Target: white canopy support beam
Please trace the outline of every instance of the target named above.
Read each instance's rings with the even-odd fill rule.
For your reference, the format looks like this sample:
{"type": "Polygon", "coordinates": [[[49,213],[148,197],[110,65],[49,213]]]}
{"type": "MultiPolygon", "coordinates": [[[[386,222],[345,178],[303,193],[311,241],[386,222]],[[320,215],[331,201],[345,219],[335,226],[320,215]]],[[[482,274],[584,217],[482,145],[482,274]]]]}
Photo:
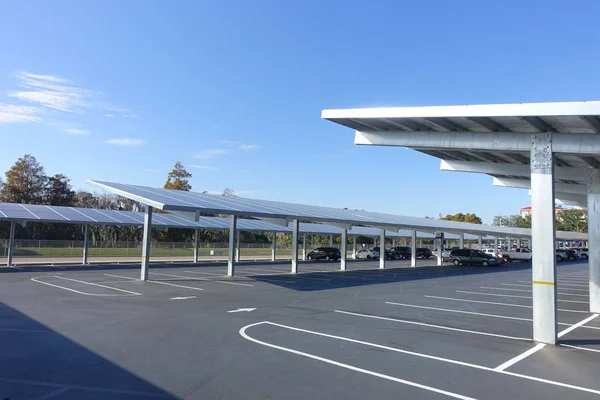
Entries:
{"type": "Polygon", "coordinates": [[[354,235],[352,237],[352,259],[355,260],[357,255],[357,237],[358,236],[354,235]]]}
{"type": "Polygon", "coordinates": [[[497,255],[498,253],[498,237],[494,237],[494,254],[497,255]]]}
{"type": "Polygon", "coordinates": [[[531,134],[531,159],[532,209],[536,211],[532,213],[532,240],[534,244],[532,251],[533,335],[534,341],[551,344],[557,344],[557,308],[555,238],[555,216],[553,163],[553,134],[549,133],[531,134]]]}
{"type": "Polygon", "coordinates": [[[333,247],[333,236],[331,233],[329,236],[329,247],[333,247]]]}
{"type": "Polygon", "coordinates": [[[236,262],[240,262],[240,239],[241,235],[239,229],[236,233],[236,239],[235,256],[235,260],[236,262]]]}
{"type": "MultiPolygon", "coordinates": [[[[434,131],[424,133],[417,131],[356,131],[354,144],[361,145],[396,146],[418,149],[429,149],[462,150],[492,152],[496,151],[519,152],[529,152],[531,148],[530,138],[531,132],[473,132],[469,131],[449,132],[438,132],[434,131]]],[[[553,152],[558,153],[585,155],[596,155],[600,153],[600,135],[596,135],[573,133],[566,134],[554,133],[552,142],[553,152]]]]}
{"type": "Polygon", "coordinates": [[[411,236],[411,267],[416,267],[416,244],[417,240],[416,231],[412,229],[411,236]]]}
{"type": "Polygon", "coordinates": [[[482,236],[478,236],[478,250],[482,250],[482,236]]]}
{"type": "Polygon", "coordinates": [[[153,211],[152,206],[147,205],[145,211],[144,218],[143,235],[142,250],[141,271],[140,280],[144,281],[148,280],[148,273],[150,257],[151,249],[152,218],[153,211]]]}
{"type": "Polygon", "coordinates": [[[198,263],[199,243],[199,230],[197,229],[195,229],[194,236],[194,254],[193,261],[194,263],[198,263]]]}
{"type": "MultiPolygon", "coordinates": [[[[528,179],[523,179],[501,178],[493,177],[493,185],[496,186],[518,188],[527,189],[531,189],[531,181],[528,179]]],[[[587,196],[587,188],[585,184],[577,184],[555,183],[555,191],[557,194],[562,193],[577,194],[582,195],[582,200],[586,194],[587,196]]]]}
{"type": "Polygon", "coordinates": [[[347,265],[347,229],[342,228],[341,237],[341,246],[340,253],[341,251],[340,267],[341,271],[346,271],[347,265]]]}
{"type": "Polygon", "coordinates": [[[228,265],[227,276],[233,277],[235,273],[235,263],[236,245],[237,241],[236,237],[238,232],[237,231],[237,215],[231,215],[230,218],[229,239],[228,244],[229,247],[228,252],[228,265]]]}
{"type": "Polygon", "coordinates": [[[308,234],[304,233],[302,235],[302,260],[304,261],[306,260],[307,252],[307,235],[308,234]]]}
{"type": "Polygon", "coordinates": [[[463,249],[464,247],[464,233],[461,233],[459,237],[459,248],[463,249]]]}
{"type": "Polygon", "coordinates": [[[276,259],[276,247],[277,245],[276,240],[277,236],[277,232],[273,231],[272,234],[271,256],[271,261],[275,261],[276,259]]]}
{"type": "Polygon", "coordinates": [[[13,221],[11,221],[10,224],[9,240],[8,244],[7,265],[8,266],[14,265],[13,264],[14,247],[15,235],[16,223],[13,221]]]}
{"type": "Polygon", "coordinates": [[[88,263],[88,255],[89,241],[88,224],[84,224],[84,243],[83,252],[82,265],[87,265],[88,263]]]}
{"type": "Polygon", "coordinates": [[[379,261],[380,269],[384,269],[385,267],[386,262],[385,251],[385,240],[386,230],[384,229],[380,229],[380,256],[379,261]]]}
{"type": "Polygon", "coordinates": [[[296,274],[298,273],[298,249],[299,227],[299,220],[295,218],[292,222],[292,252],[291,269],[291,273],[296,274]]]}
{"type": "Polygon", "coordinates": [[[589,246],[588,254],[589,272],[589,284],[590,312],[595,313],[600,313],[600,170],[594,169],[589,171],[588,184],[588,224],[589,246]]]}
{"type": "MultiPolygon", "coordinates": [[[[440,165],[440,170],[447,171],[474,173],[479,173],[493,175],[500,175],[521,177],[529,179],[531,175],[530,167],[526,165],[495,163],[478,162],[451,160],[441,160],[440,165]]],[[[567,167],[555,167],[555,179],[562,180],[580,181],[585,182],[587,178],[587,169],[567,167]]]]}

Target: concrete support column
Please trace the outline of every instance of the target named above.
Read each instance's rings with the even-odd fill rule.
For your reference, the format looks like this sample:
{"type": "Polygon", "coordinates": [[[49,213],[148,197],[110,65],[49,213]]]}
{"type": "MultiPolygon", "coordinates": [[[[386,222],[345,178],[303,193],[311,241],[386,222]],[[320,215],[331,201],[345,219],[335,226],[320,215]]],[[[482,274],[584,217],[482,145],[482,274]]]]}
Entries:
{"type": "Polygon", "coordinates": [[[238,262],[240,261],[240,231],[237,231],[236,234],[236,238],[235,257],[235,261],[238,262]]]}
{"type": "Polygon", "coordinates": [[[88,226],[86,223],[84,226],[84,239],[83,256],[82,263],[83,265],[87,265],[88,261],[88,249],[89,245],[88,240],[89,240],[88,235],[89,237],[88,230],[88,226]]]}
{"type": "Polygon", "coordinates": [[[199,235],[199,230],[197,229],[195,229],[194,238],[194,263],[197,263],[198,261],[199,235]]]}
{"type": "Polygon", "coordinates": [[[373,247],[376,247],[377,245],[377,237],[374,237],[373,240],[373,247]]]}
{"type": "Polygon", "coordinates": [[[307,250],[307,234],[305,233],[303,233],[302,238],[302,260],[304,261],[306,260],[307,250]]]}
{"type": "Polygon", "coordinates": [[[464,233],[461,233],[459,237],[459,246],[461,249],[464,248],[464,233]]]}
{"type": "Polygon", "coordinates": [[[589,274],[590,278],[589,283],[590,313],[600,313],[600,170],[594,169],[588,171],[588,193],[587,197],[588,211],[588,240],[589,248],[588,252],[589,274]]]}
{"type": "Polygon", "coordinates": [[[148,278],[148,273],[151,245],[152,219],[152,214],[153,210],[151,206],[146,206],[144,220],[143,235],[142,250],[141,273],[140,279],[145,282],[148,278]]]}
{"type": "Polygon", "coordinates": [[[381,228],[380,233],[380,261],[379,259],[380,268],[383,269],[385,268],[385,263],[386,259],[385,254],[385,230],[381,228]]]}
{"type": "Polygon", "coordinates": [[[299,226],[299,220],[294,219],[292,223],[292,258],[291,273],[296,274],[298,271],[298,248],[299,226]]]}
{"type": "Polygon", "coordinates": [[[329,236],[329,247],[333,247],[333,236],[331,233],[329,236]]]}
{"type": "Polygon", "coordinates": [[[517,239],[517,248],[521,248],[521,239],[519,239],[521,238],[517,239]]]}
{"type": "Polygon", "coordinates": [[[7,262],[7,266],[11,266],[13,261],[14,247],[14,240],[15,235],[16,223],[13,221],[11,221],[10,225],[9,240],[8,247],[7,262]]]}
{"type": "Polygon", "coordinates": [[[554,193],[554,166],[552,148],[552,133],[531,134],[531,191],[532,209],[536,211],[532,212],[532,241],[534,245],[532,251],[533,336],[534,341],[551,344],[557,344],[557,301],[555,257],[555,216],[554,193]]]}
{"type": "Polygon", "coordinates": [[[393,238],[392,241],[392,247],[395,247],[393,248],[397,247],[396,244],[396,238],[393,238]]]}
{"type": "Polygon", "coordinates": [[[341,262],[340,269],[343,271],[347,270],[346,269],[347,253],[347,229],[342,229],[341,238],[341,262]]]}
{"type": "Polygon", "coordinates": [[[229,236],[229,240],[228,245],[229,245],[228,254],[228,265],[227,276],[233,277],[235,273],[235,259],[237,239],[236,240],[237,230],[237,215],[231,215],[230,220],[229,236]]]}
{"type": "Polygon", "coordinates": [[[273,230],[272,234],[271,259],[273,261],[277,260],[276,259],[276,232],[274,231],[273,230]]]}
{"type": "Polygon", "coordinates": [[[498,253],[498,237],[494,237],[494,250],[496,256],[498,253]]]}
{"type": "Polygon", "coordinates": [[[443,264],[442,250],[443,246],[443,239],[439,238],[441,239],[436,240],[438,241],[438,246],[437,261],[437,265],[440,266],[443,264]]]}
{"type": "Polygon", "coordinates": [[[416,232],[414,229],[411,233],[411,267],[416,267],[416,232]]]}
{"type": "Polygon", "coordinates": [[[481,250],[482,250],[482,236],[478,236],[478,249],[481,250]]]}
{"type": "Polygon", "coordinates": [[[422,241],[420,238],[418,242],[419,247],[422,247],[422,241]]]}
{"type": "Polygon", "coordinates": [[[352,250],[352,259],[354,260],[356,259],[357,247],[356,249],[357,241],[356,235],[353,235],[352,250]]]}

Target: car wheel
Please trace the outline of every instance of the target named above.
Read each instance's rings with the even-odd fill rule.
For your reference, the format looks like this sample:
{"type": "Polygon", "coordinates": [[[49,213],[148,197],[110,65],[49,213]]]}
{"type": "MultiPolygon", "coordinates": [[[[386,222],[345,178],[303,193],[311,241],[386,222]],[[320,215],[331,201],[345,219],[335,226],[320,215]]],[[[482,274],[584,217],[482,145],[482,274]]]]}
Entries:
{"type": "Polygon", "coordinates": [[[312,261],[313,259],[312,255],[308,255],[308,257],[307,257],[309,261],[312,261]]]}
{"type": "Polygon", "coordinates": [[[488,267],[489,266],[489,262],[486,260],[485,259],[482,263],[483,268],[484,267],[488,267]]]}
{"type": "Polygon", "coordinates": [[[455,260],[454,258],[453,263],[455,266],[459,266],[460,264],[460,260],[456,259],[455,260]]]}
{"type": "Polygon", "coordinates": [[[569,258],[570,261],[575,261],[576,258],[572,256],[570,257],[569,258]]]}
{"type": "Polygon", "coordinates": [[[562,257],[559,255],[556,256],[556,261],[559,262],[563,261],[563,257],[562,257]]]}
{"type": "Polygon", "coordinates": [[[326,262],[327,260],[328,262],[332,259],[328,256],[326,256],[325,260],[326,258],[326,262]]]}
{"type": "Polygon", "coordinates": [[[510,262],[510,258],[505,256],[505,257],[502,258],[504,261],[506,263],[510,262]]]}
{"type": "Polygon", "coordinates": [[[370,261],[371,257],[370,255],[369,255],[367,255],[367,259],[369,259],[370,261]]]}

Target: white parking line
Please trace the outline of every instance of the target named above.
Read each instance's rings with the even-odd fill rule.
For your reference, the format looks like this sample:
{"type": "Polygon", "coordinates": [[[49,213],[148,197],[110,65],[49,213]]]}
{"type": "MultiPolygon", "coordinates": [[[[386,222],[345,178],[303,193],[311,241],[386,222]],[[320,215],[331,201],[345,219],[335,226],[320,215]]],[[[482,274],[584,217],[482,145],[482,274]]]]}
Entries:
{"type": "MultiPolygon", "coordinates": [[[[40,283],[49,286],[62,289],[68,291],[83,295],[91,296],[104,297],[127,297],[130,295],[108,294],[97,294],[79,291],[74,289],[68,288],[60,285],[54,284],[40,280],[42,278],[55,277],[57,276],[49,276],[47,275],[45,276],[30,278],[32,282],[40,283]]],[[[140,293],[130,292],[133,295],[141,295],[140,293]]]]}
{"type": "MultiPolygon", "coordinates": [[[[519,298],[528,299],[532,299],[532,297],[530,296],[526,296],[510,295],[506,294],[490,293],[474,292],[470,291],[466,291],[456,290],[457,293],[471,294],[480,295],[494,296],[503,297],[519,298]]],[[[572,300],[567,300],[557,299],[558,302],[578,303],[585,304],[589,304],[589,302],[572,300]]]]}
{"type": "Polygon", "coordinates": [[[530,341],[533,339],[529,338],[517,337],[477,331],[468,330],[438,325],[429,324],[420,322],[403,320],[392,318],[351,312],[339,310],[334,310],[334,312],[363,317],[367,318],[384,320],[389,321],[402,323],[414,325],[425,326],[433,328],[454,331],[479,335],[486,336],[496,337],[505,339],[526,341],[530,341]]]}
{"type": "MultiPolygon", "coordinates": [[[[147,280],[144,282],[164,285],[171,286],[188,289],[195,290],[203,291],[205,289],[201,288],[193,287],[175,284],[167,282],[163,282],[154,280],[147,280]]],[[[138,279],[136,278],[131,278],[123,276],[116,275],[110,274],[106,274],[104,275],[118,278],[129,279],[133,281],[138,281],[138,279]]]]}
{"type": "Polygon", "coordinates": [[[239,286],[255,287],[251,284],[238,283],[234,282],[229,282],[218,280],[210,280],[206,278],[199,278],[182,276],[169,274],[160,273],[154,272],[149,272],[152,274],[170,277],[179,278],[185,280],[196,280],[200,281],[227,284],[239,286]]]}
{"type": "MultiPolygon", "coordinates": [[[[483,286],[485,287],[479,287],[482,289],[501,290],[506,291],[510,291],[525,292],[532,293],[532,290],[520,289],[505,288],[487,287],[483,286]]],[[[573,296],[584,297],[588,297],[588,295],[578,294],[565,293],[561,291],[562,292],[558,292],[559,295],[573,296]]]]}
{"type": "Polygon", "coordinates": [[[100,284],[89,282],[79,280],[60,276],[54,276],[57,278],[65,280],[72,281],[84,284],[100,287],[109,289],[134,295],[140,295],[142,294],[126,290],[100,284]]]}
{"type": "MultiPolygon", "coordinates": [[[[262,277],[258,280],[263,281],[271,282],[286,283],[294,284],[297,282],[288,280],[282,279],[274,279],[262,278],[262,277]]],[[[248,280],[252,280],[249,276],[245,275],[236,274],[236,278],[242,278],[248,280]]],[[[192,271],[188,270],[183,271],[187,273],[200,274],[204,274],[201,272],[192,271]]],[[[208,280],[216,279],[216,277],[212,277],[214,278],[205,278],[208,280]]],[[[218,275],[218,277],[224,278],[226,276],[222,275],[218,275]]],[[[216,275],[218,274],[213,274],[216,275]]]]}
{"type": "Polygon", "coordinates": [[[564,330],[559,333],[558,333],[557,337],[560,338],[570,332],[582,326],[591,321],[597,317],[598,317],[598,314],[593,314],[593,315],[579,322],[564,330]]]}
{"type": "Polygon", "coordinates": [[[272,348],[299,355],[309,358],[356,371],[375,376],[393,380],[399,382],[398,378],[391,377],[345,364],[311,354],[261,341],[251,337],[246,332],[247,329],[259,325],[266,324],[276,326],[287,329],[354,343],[390,351],[453,364],[510,376],[533,381],[539,382],[561,387],[600,395],[600,391],[592,389],[568,384],[541,378],[505,371],[498,371],[488,367],[429,355],[391,347],[344,337],[337,336],[288,326],[267,321],[259,322],[242,327],[239,332],[241,336],[250,341],[272,348]]]}
{"type": "MultiPolygon", "coordinates": [[[[589,292],[589,289],[568,288],[563,288],[562,285],[559,284],[561,290],[566,291],[574,291],[585,292],[589,292]]],[[[500,285],[510,286],[517,287],[522,287],[531,288],[532,286],[532,284],[527,285],[517,284],[504,283],[500,283],[500,285]]]]}
{"type": "MultiPolygon", "coordinates": [[[[239,332],[241,336],[248,340],[261,345],[291,353],[322,362],[351,370],[357,372],[400,383],[409,386],[415,387],[462,400],[476,400],[470,397],[424,385],[414,382],[398,378],[368,370],[322,357],[281,346],[261,341],[250,336],[246,332],[247,329],[262,324],[268,324],[278,326],[284,328],[313,334],[321,336],[350,341],[367,345],[374,347],[384,348],[385,346],[374,345],[366,342],[356,341],[349,339],[320,333],[311,331],[308,331],[273,323],[266,321],[260,322],[242,327],[239,332]]],[[[385,348],[393,351],[398,349],[389,348],[385,348]]]]}
{"type": "Polygon", "coordinates": [[[511,359],[495,368],[493,370],[500,371],[498,372],[503,371],[511,366],[524,359],[545,347],[547,345],[543,343],[540,343],[535,346],[527,351],[511,359]]]}
{"type": "Polygon", "coordinates": [[[560,346],[565,347],[582,350],[587,351],[600,353],[600,350],[596,349],[592,349],[578,346],[563,344],[559,344],[560,346]]]}
{"type": "MultiPolygon", "coordinates": [[[[437,296],[425,295],[424,297],[428,298],[432,298],[445,300],[456,301],[487,304],[513,307],[526,308],[534,308],[531,306],[518,304],[508,303],[493,302],[476,300],[457,298],[453,298],[437,296]]],[[[558,311],[577,313],[588,313],[588,311],[578,310],[562,309],[558,309],[558,311]]]]}

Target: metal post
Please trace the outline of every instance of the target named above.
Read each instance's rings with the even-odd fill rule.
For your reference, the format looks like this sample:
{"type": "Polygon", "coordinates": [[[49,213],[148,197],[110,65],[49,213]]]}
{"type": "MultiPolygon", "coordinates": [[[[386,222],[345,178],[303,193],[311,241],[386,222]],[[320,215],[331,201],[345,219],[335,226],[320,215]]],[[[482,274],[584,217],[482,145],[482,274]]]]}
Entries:
{"type": "Polygon", "coordinates": [[[152,221],[152,217],[153,211],[152,207],[148,205],[145,211],[143,232],[142,253],[141,270],[141,274],[140,279],[144,281],[148,280],[148,274],[151,246],[152,221]]]}
{"type": "Polygon", "coordinates": [[[292,223],[292,265],[291,272],[295,275],[298,271],[298,247],[299,225],[299,219],[294,219],[292,223]]]}
{"type": "Polygon", "coordinates": [[[271,251],[272,258],[271,256],[272,261],[275,261],[276,259],[276,233],[274,230],[272,233],[272,244],[271,248],[272,252],[271,251]]]}
{"type": "Polygon", "coordinates": [[[532,251],[533,336],[534,341],[552,344],[557,344],[557,309],[555,253],[555,216],[554,193],[554,166],[552,148],[552,133],[531,134],[531,193],[532,209],[536,211],[532,212],[532,241],[534,245],[532,251]]]}
{"type": "Polygon", "coordinates": [[[392,241],[392,247],[395,247],[393,248],[397,247],[396,244],[396,238],[393,238],[392,241]]]}
{"type": "Polygon", "coordinates": [[[235,261],[238,262],[240,261],[240,233],[239,229],[236,233],[236,242],[235,257],[235,261]]]}
{"type": "Polygon", "coordinates": [[[329,247],[333,247],[333,236],[331,233],[329,236],[329,247]]]}
{"type": "Polygon", "coordinates": [[[347,252],[347,229],[342,229],[341,238],[341,270],[344,271],[346,270],[347,252]]]}
{"type": "Polygon", "coordinates": [[[385,229],[381,229],[380,232],[380,258],[379,262],[380,266],[380,270],[385,268],[385,263],[386,259],[385,254],[385,229]]]}
{"type": "Polygon", "coordinates": [[[87,266],[88,260],[88,226],[86,223],[84,226],[84,238],[83,257],[82,264],[87,266]]]}
{"type": "Polygon", "coordinates": [[[440,266],[443,264],[442,247],[443,249],[443,240],[441,237],[438,241],[438,246],[437,261],[437,265],[440,266]]]}
{"type": "Polygon", "coordinates": [[[356,259],[357,247],[356,249],[357,240],[356,235],[353,235],[352,258],[354,260],[356,259]]]}
{"type": "Polygon", "coordinates": [[[14,250],[14,242],[16,223],[13,221],[11,221],[10,226],[9,240],[8,245],[8,249],[7,266],[11,266],[12,265],[14,250]]]}
{"type": "Polygon", "coordinates": [[[236,241],[237,227],[237,215],[231,215],[230,220],[229,239],[228,246],[229,244],[228,255],[228,270],[227,275],[233,277],[235,273],[235,263],[236,259],[235,258],[236,247],[237,239],[236,241]]]}
{"type": "Polygon", "coordinates": [[[459,246],[462,250],[464,247],[464,233],[461,233],[459,237],[459,246]]]}
{"type": "Polygon", "coordinates": [[[416,240],[417,242],[416,236],[416,232],[414,229],[411,233],[411,267],[416,267],[416,240]]]}
{"type": "Polygon", "coordinates": [[[498,253],[498,237],[494,237],[494,254],[497,255],[498,253]]]}
{"type": "Polygon", "coordinates": [[[587,196],[588,214],[588,240],[591,245],[588,250],[589,254],[588,258],[589,268],[589,286],[590,312],[595,313],[600,313],[600,170],[592,169],[588,171],[588,192],[587,196]]]}
{"type": "Polygon", "coordinates": [[[481,250],[482,250],[482,236],[478,236],[478,249],[481,250]]]}
{"type": "Polygon", "coordinates": [[[302,235],[303,240],[302,241],[302,260],[305,261],[306,259],[307,251],[307,235],[308,234],[304,233],[302,235]]]}
{"type": "Polygon", "coordinates": [[[199,234],[199,230],[197,229],[195,229],[194,240],[194,260],[193,258],[194,263],[197,263],[198,261],[199,234]]]}

